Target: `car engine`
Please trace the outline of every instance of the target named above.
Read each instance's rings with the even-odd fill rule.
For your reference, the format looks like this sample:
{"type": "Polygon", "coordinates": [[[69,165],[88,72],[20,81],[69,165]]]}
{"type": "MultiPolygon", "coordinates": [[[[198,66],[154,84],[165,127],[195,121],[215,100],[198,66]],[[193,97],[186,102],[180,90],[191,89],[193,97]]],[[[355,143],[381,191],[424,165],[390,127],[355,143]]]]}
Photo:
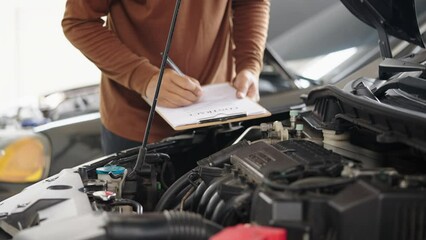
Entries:
{"type": "Polygon", "coordinates": [[[65,233],[63,229],[56,235],[51,229],[51,225],[58,229],[65,225],[70,232],[83,234],[82,239],[125,239],[206,239],[222,229],[244,223],[259,226],[268,226],[285,230],[288,239],[335,240],[340,239],[423,239],[426,235],[426,221],[425,118],[416,120],[405,114],[400,120],[396,112],[387,117],[383,114],[370,114],[372,102],[367,98],[351,95],[344,95],[342,90],[332,87],[326,87],[310,93],[306,100],[308,106],[301,111],[291,110],[286,120],[263,123],[249,127],[229,146],[198,161],[196,167],[182,175],[176,180],[172,179],[173,152],[166,154],[176,143],[176,139],[149,145],[147,158],[139,170],[132,172],[139,149],[131,149],[61,173],[35,185],[2,204],[4,206],[18,202],[22,203],[3,216],[1,227],[4,235],[12,236],[19,232],[17,239],[29,239],[34,233],[51,240],[65,233]],[[39,199],[31,204],[25,202],[29,197],[39,199]],[[362,101],[369,104],[369,108],[361,109],[362,101]],[[76,221],[83,224],[73,224],[68,221],[76,221]]]}

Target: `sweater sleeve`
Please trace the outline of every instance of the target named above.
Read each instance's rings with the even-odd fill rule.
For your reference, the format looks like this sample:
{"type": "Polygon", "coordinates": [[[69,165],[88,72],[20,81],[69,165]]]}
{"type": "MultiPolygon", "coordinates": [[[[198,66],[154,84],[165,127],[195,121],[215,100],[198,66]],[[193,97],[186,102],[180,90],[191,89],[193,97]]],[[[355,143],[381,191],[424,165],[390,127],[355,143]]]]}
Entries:
{"type": "Polygon", "coordinates": [[[234,55],[236,62],[236,69],[237,73],[244,69],[252,70],[255,74],[259,74],[261,70],[263,62],[263,54],[265,46],[269,21],[269,14],[270,4],[269,0],[233,0],[232,6],[233,8],[233,38],[235,45],[234,55]]]}
{"type": "Polygon", "coordinates": [[[124,45],[114,33],[104,26],[104,22],[101,17],[108,15],[110,5],[113,0],[67,0],[64,16],[62,20],[62,25],[64,33],[68,40],[86,56],[90,60],[109,78],[128,88],[134,90],[143,96],[149,80],[154,74],[158,73],[158,68],[152,65],[147,58],[137,55],[124,45]]]}

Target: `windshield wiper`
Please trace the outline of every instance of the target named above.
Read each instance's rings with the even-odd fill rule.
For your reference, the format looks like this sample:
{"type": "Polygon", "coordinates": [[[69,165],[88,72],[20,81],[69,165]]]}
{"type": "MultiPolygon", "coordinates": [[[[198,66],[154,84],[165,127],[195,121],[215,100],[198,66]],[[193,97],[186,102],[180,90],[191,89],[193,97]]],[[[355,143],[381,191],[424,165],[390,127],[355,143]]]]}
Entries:
{"type": "Polygon", "coordinates": [[[379,98],[383,96],[387,90],[392,89],[399,89],[408,93],[415,94],[424,94],[426,91],[426,80],[421,78],[409,76],[407,77],[394,79],[387,82],[379,88],[374,92],[374,95],[379,98]]]}

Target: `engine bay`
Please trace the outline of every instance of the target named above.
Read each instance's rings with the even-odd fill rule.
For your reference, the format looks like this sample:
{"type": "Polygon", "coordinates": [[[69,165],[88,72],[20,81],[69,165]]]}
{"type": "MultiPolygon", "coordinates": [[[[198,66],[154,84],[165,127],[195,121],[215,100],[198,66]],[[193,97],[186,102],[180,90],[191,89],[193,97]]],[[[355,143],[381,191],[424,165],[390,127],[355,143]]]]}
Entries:
{"type": "Polygon", "coordinates": [[[2,207],[13,210],[4,214],[1,227],[3,236],[18,235],[17,239],[25,239],[36,234],[49,239],[59,237],[64,232],[53,233],[52,228],[60,229],[63,224],[72,232],[78,231],[81,239],[206,239],[222,229],[240,224],[247,224],[285,229],[288,239],[420,239],[425,236],[426,185],[424,139],[425,119],[415,122],[410,114],[386,116],[386,111],[373,117],[368,113],[373,108],[369,99],[357,96],[357,102],[346,99],[347,95],[342,90],[326,87],[310,93],[306,100],[308,106],[303,109],[290,111],[287,118],[281,121],[266,122],[243,128],[228,125],[209,129],[217,132],[227,132],[226,136],[238,134],[228,146],[197,161],[195,168],[175,177],[178,161],[191,161],[193,141],[211,134],[192,132],[191,139],[182,135],[149,145],[146,159],[139,169],[133,170],[140,149],[130,149],[92,162],[73,169],[66,169],[59,174],[32,186],[21,193],[2,203],[2,207]],[[413,134],[397,138],[388,137],[400,134],[401,128],[395,128],[392,124],[404,125],[410,123],[401,130],[408,132],[413,126],[420,135],[413,134]],[[381,123],[386,123],[393,128],[383,136],[381,123]],[[367,101],[370,109],[358,110],[363,101],[367,101]],[[362,124],[364,119],[369,117],[370,125],[362,124]],[[183,154],[184,146],[188,146],[187,154],[183,154]],[[74,225],[68,222],[76,221],[81,223],[74,225]],[[23,203],[12,207],[13,202],[23,203]]]}

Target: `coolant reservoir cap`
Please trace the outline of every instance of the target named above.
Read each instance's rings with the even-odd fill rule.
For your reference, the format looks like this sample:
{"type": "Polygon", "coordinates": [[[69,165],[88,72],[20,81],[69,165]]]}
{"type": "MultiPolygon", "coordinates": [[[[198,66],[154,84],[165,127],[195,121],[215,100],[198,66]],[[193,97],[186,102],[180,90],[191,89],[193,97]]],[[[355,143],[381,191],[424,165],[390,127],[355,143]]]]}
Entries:
{"type": "Polygon", "coordinates": [[[299,115],[299,111],[297,110],[290,110],[289,115],[295,117],[299,115]]]}
{"type": "Polygon", "coordinates": [[[114,175],[123,175],[125,170],[125,168],[120,166],[114,165],[110,165],[108,166],[107,166],[96,168],[96,173],[99,174],[107,174],[112,173],[114,175]]]}

